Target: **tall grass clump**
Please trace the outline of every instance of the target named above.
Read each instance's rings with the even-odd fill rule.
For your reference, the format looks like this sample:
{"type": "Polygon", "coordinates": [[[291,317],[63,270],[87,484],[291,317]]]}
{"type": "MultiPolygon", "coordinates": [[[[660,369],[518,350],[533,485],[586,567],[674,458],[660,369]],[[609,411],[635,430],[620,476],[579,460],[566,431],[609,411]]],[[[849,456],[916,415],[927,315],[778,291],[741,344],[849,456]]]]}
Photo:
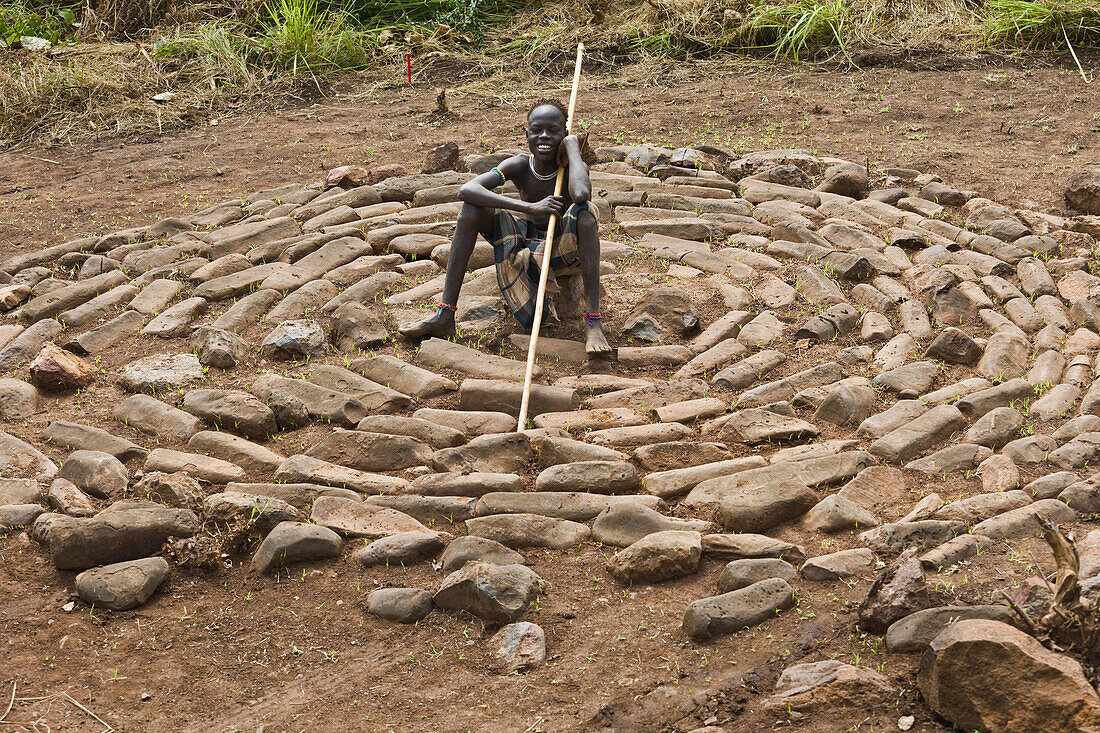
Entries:
{"type": "Polygon", "coordinates": [[[376,58],[379,45],[377,35],[366,29],[354,27],[345,12],[320,8],[315,0],[269,0],[264,6],[264,13],[258,23],[258,43],[265,61],[274,68],[296,74],[301,70],[318,71],[362,68],[376,58]]]}
{"type": "Polygon", "coordinates": [[[845,20],[848,9],[847,0],[794,0],[790,2],[776,4],[762,2],[751,9],[747,19],[747,26],[757,46],[767,50],[776,57],[790,57],[795,61],[824,49],[835,49],[843,54],[847,54],[844,33],[845,20]]]}
{"type": "Polygon", "coordinates": [[[987,36],[992,45],[1038,49],[1051,49],[1064,48],[1069,45],[1100,47],[1100,0],[988,0],[985,6],[987,36]]]}

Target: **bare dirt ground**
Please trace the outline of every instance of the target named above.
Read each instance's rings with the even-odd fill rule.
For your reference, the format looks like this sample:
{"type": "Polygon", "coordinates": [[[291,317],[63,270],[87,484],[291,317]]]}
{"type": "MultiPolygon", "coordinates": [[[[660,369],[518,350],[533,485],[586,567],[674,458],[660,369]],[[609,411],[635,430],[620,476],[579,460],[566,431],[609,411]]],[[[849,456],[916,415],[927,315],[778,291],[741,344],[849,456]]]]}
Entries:
{"type": "MultiPolygon", "coordinates": [[[[441,576],[428,566],[364,569],[350,559],[294,567],[276,577],[254,577],[245,566],[206,572],[177,571],[148,605],[125,613],[90,609],[79,600],[71,612],[73,573],[59,573],[24,532],[0,539],[0,710],[13,690],[18,699],[3,721],[26,721],[23,730],[101,731],[100,719],[119,731],[581,731],[687,731],[706,723],[745,733],[788,726],[807,731],[894,731],[899,715],[916,715],[915,732],[951,730],[924,706],[914,685],[917,656],[886,655],[880,639],[855,630],[855,611],[873,578],[802,586],[797,607],[770,622],[706,645],[689,642],[680,627],[686,603],[711,594],[721,561],[705,560],[699,574],[666,584],[623,588],[609,578],[604,562],[615,550],[588,543],[569,551],[525,550],[525,556],[550,587],[539,608],[524,616],[547,630],[548,665],[527,675],[499,676],[489,672],[482,621],[438,612],[410,628],[380,621],[364,613],[365,596],[378,586],[436,587],[441,576]],[[882,672],[902,691],[894,706],[825,718],[783,721],[760,707],[781,669],[794,663],[827,658],[866,665],[882,672]]],[[[1085,160],[1098,160],[1096,94],[1068,67],[986,65],[948,72],[879,68],[850,73],[795,69],[679,69],[653,82],[624,85],[619,77],[594,74],[581,98],[579,117],[597,143],[724,144],[744,152],[798,146],[880,167],[914,167],[993,199],[1039,210],[1062,211],[1061,189],[1068,170],[1085,160]]],[[[415,172],[430,147],[454,139],[464,154],[520,145],[522,116],[533,99],[558,89],[449,94],[450,115],[435,115],[437,91],[457,84],[444,75],[419,79],[415,87],[377,87],[374,73],[342,81],[329,96],[293,107],[239,114],[190,131],[6,153],[0,172],[0,256],[154,221],[291,181],[310,183],[334,165],[401,162],[415,172]]],[[[1049,567],[1049,550],[1031,540],[928,579],[942,602],[989,603],[994,591],[1034,574],[1030,551],[1049,567]]],[[[57,416],[111,426],[117,434],[149,444],[108,418],[121,390],[108,386],[97,394],[62,397],[12,433],[41,446],[35,435],[57,416]]],[[[910,499],[882,512],[893,520],[933,489],[946,498],[979,493],[976,478],[931,479],[908,471],[910,499]]],[[[825,540],[794,525],[776,535],[806,546],[809,556],[859,546],[853,533],[825,540]]],[[[813,346],[783,366],[786,374],[826,359],[842,343],[813,346]]],[[[160,347],[124,342],[105,366],[116,366],[160,347]]],[[[212,386],[242,386],[252,380],[241,368],[212,386]]],[[[312,443],[308,427],[286,441],[312,443]]],[[[620,315],[633,296],[604,308],[620,315]]],[[[550,366],[551,379],[570,373],[566,365],[550,366]]],[[[700,297],[700,312],[720,306],[700,297]]],[[[576,335],[563,326],[550,335],[576,335]]]]}

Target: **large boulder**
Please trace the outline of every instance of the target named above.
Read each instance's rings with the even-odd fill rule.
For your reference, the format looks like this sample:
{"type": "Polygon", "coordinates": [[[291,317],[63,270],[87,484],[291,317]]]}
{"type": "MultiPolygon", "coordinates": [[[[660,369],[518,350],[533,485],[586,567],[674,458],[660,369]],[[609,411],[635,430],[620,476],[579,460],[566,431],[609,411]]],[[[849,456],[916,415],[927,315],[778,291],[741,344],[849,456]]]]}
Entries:
{"type": "Polygon", "coordinates": [[[971,619],[952,624],[933,640],[922,657],[918,683],[924,699],[934,711],[962,730],[969,730],[1039,733],[1083,733],[1100,729],[1100,698],[1084,676],[1080,664],[1069,657],[1049,651],[1032,637],[1003,622],[971,619]]]}

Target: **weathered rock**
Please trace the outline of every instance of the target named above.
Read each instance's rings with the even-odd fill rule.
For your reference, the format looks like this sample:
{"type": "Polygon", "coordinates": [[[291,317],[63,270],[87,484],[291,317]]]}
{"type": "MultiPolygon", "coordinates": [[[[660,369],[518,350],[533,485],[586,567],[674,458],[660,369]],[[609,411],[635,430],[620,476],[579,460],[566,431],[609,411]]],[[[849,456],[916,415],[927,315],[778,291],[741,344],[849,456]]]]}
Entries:
{"type": "Polygon", "coordinates": [[[899,693],[885,676],[870,669],[843,663],[837,660],[825,660],[816,662],[798,664],[787,668],[781,673],[773,695],[764,701],[764,709],[788,715],[793,714],[825,713],[834,710],[846,709],[867,710],[880,709],[890,703],[899,693]]]}
{"type": "Polygon", "coordinates": [[[179,472],[174,473],[148,472],[133,488],[133,495],[146,500],[167,504],[168,506],[198,511],[202,506],[206,493],[195,479],[185,473],[179,472]]]}
{"type": "Polygon", "coordinates": [[[646,535],[614,555],[608,562],[609,572],[620,582],[626,584],[637,582],[658,582],[692,574],[696,571],[702,551],[701,536],[698,532],[688,531],[667,530],[646,535]]]}
{"type": "Polygon", "coordinates": [[[367,611],[375,616],[391,621],[408,624],[415,623],[429,615],[433,607],[433,601],[432,594],[427,590],[415,588],[383,588],[371,592],[367,598],[367,611]]]}
{"type": "Polygon", "coordinates": [[[279,482],[306,482],[335,487],[351,489],[365,494],[391,494],[408,490],[408,481],[403,478],[359,471],[315,458],[303,455],[296,455],[288,458],[275,470],[274,479],[279,482]]]}
{"type": "Polygon", "coordinates": [[[626,501],[613,504],[599,514],[593,523],[592,536],[594,540],[610,545],[621,547],[627,547],[643,537],[652,533],[671,530],[705,532],[710,528],[710,523],[700,520],[691,520],[668,517],[641,503],[626,501]]]}
{"type": "Polygon", "coordinates": [[[974,534],[984,535],[995,540],[1009,539],[1024,536],[1037,536],[1042,532],[1037,516],[1042,516],[1056,524],[1060,524],[1074,521],[1078,515],[1075,510],[1059,499],[1043,499],[1022,507],[1005,512],[980,522],[971,529],[974,534]]]}
{"type": "Polygon", "coordinates": [[[860,625],[869,632],[876,634],[884,634],[892,623],[914,612],[929,607],[931,603],[922,568],[914,548],[903,553],[873,584],[859,610],[860,625]]]}
{"type": "Polygon", "coordinates": [[[1065,199],[1068,205],[1087,214],[1100,215],[1100,165],[1090,164],[1075,172],[1069,177],[1064,194],[1065,199]]]}
{"type": "Polygon", "coordinates": [[[838,495],[831,495],[819,502],[807,512],[803,520],[803,526],[808,529],[828,533],[834,533],[854,529],[863,529],[878,525],[878,519],[866,509],[855,502],[838,495]]]}
{"type": "Polygon", "coordinates": [[[963,526],[960,522],[945,520],[918,520],[887,524],[860,533],[859,538],[873,550],[885,553],[899,553],[908,547],[930,547],[937,546],[949,540],[963,526]]]}
{"type": "Polygon", "coordinates": [[[297,421],[307,417],[349,428],[354,426],[369,413],[363,401],[351,395],[298,379],[292,379],[272,374],[265,374],[255,380],[251,390],[273,410],[279,427],[296,427],[300,425],[297,421]]]}
{"type": "Polygon", "coordinates": [[[249,354],[249,347],[246,341],[239,336],[226,330],[209,326],[198,326],[191,331],[190,343],[196,354],[199,361],[203,364],[223,369],[230,369],[246,360],[249,354]]]}
{"type": "Polygon", "coordinates": [[[27,419],[36,412],[38,404],[38,394],[35,387],[21,380],[9,378],[0,378],[0,421],[7,421],[12,422],[27,419]]]}
{"type": "Polygon", "coordinates": [[[435,532],[404,532],[375,540],[354,554],[363,566],[370,566],[383,564],[388,567],[392,565],[408,565],[428,559],[440,553],[444,548],[444,541],[435,532]]]}
{"type": "Polygon", "coordinates": [[[243,468],[230,462],[209,456],[160,448],[151,451],[144,465],[145,471],[158,471],[166,473],[184,472],[198,480],[216,484],[225,484],[231,481],[242,481],[246,475],[243,468]]]}
{"type": "Polygon", "coordinates": [[[261,346],[261,353],[274,358],[285,360],[303,360],[324,355],[327,350],[324,332],[316,322],[311,320],[299,320],[282,322],[266,336],[261,346]]]}
{"type": "Polygon", "coordinates": [[[841,426],[852,426],[859,425],[868,418],[877,400],[874,390],[869,387],[861,385],[842,385],[830,391],[814,413],[813,420],[829,422],[841,426]]]}
{"type": "Polygon", "coordinates": [[[431,408],[422,408],[413,413],[413,417],[429,421],[459,431],[469,437],[512,432],[516,426],[516,419],[504,412],[473,410],[447,410],[431,408]]]}
{"type": "Polygon", "coordinates": [[[945,629],[959,621],[974,619],[982,619],[1011,624],[1018,619],[1009,606],[997,605],[978,605],[976,606],[948,606],[924,609],[909,615],[891,624],[885,636],[886,649],[893,653],[911,653],[922,652],[945,629]]]}
{"type": "Polygon", "coordinates": [[[683,625],[685,631],[692,640],[699,642],[709,641],[717,636],[732,633],[746,627],[754,626],[776,615],[779,611],[789,609],[794,605],[793,590],[787,582],[778,578],[770,578],[741,589],[720,595],[695,601],[690,604],[685,614],[683,625]]]}
{"type": "Polygon", "coordinates": [[[465,445],[460,447],[436,450],[432,462],[436,469],[442,471],[477,471],[495,473],[523,473],[534,456],[529,439],[522,432],[496,435],[486,435],[475,438],[465,445]]]}
{"type": "Polygon", "coordinates": [[[377,383],[387,385],[401,393],[423,399],[439,396],[458,389],[457,384],[453,381],[416,366],[408,364],[393,356],[381,355],[351,361],[350,369],[368,378],[377,383]]]}
{"type": "MultiPolygon", "coordinates": [[[[485,410],[499,412],[514,416],[518,416],[523,390],[522,384],[503,380],[465,379],[462,384],[459,393],[460,410],[485,410]]],[[[532,417],[547,412],[568,412],[579,406],[580,400],[576,390],[543,385],[531,384],[528,414],[532,417]]]]}
{"type": "Polygon", "coordinates": [[[148,454],[147,450],[129,441],[111,434],[101,429],[65,421],[53,421],[42,434],[45,440],[59,447],[74,450],[88,450],[105,452],[114,456],[123,462],[138,458],[143,458],[148,454]]]}
{"type": "Polygon", "coordinates": [[[201,429],[201,421],[197,417],[159,401],[149,395],[137,394],[122,400],[116,407],[113,414],[120,422],[152,435],[158,436],[162,435],[173,440],[184,442],[201,429]]]}
{"type": "Polygon", "coordinates": [[[971,619],[954,623],[933,639],[922,657],[918,682],[923,698],[934,711],[956,725],[966,730],[1027,731],[1037,733],[1084,733],[1100,727],[1100,700],[1076,661],[1048,650],[1032,637],[1008,625],[997,621],[971,619]]]}
{"type": "Polygon", "coordinates": [[[81,599],[95,607],[104,607],[113,610],[127,610],[145,604],[167,577],[169,570],[168,563],[160,556],[142,559],[127,561],[87,570],[76,576],[75,587],[81,599]]]}
{"type": "Polygon", "coordinates": [[[88,387],[95,379],[97,371],[93,365],[81,358],[50,343],[46,343],[30,365],[31,378],[34,384],[41,389],[49,391],[58,391],[88,387]]]}
{"type": "Polygon", "coordinates": [[[62,478],[55,478],[51,484],[47,493],[49,504],[60,513],[78,517],[88,517],[96,514],[96,506],[89,496],[71,482],[62,478]]]}
{"type": "Polygon", "coordinates": [[[765,530],[782,523],[802,516],[818,502],[817,496],[803,482],[796,480],[778,480],[762,487],[747,487],[736,489],[724,497],[718,504],[720,522],[725,529],[737,532],[745,531],[752,532],[765,530]]]}
{"type": "Polygon", "coordinates": [[[871,550],[864,548],[857,548],[815,557],[807,560],[800,570],[801,574],[808,580],[817,581],[835,581],[861,574],[870,571],[874,566],[874,556],[871,550]]]}
{"type": "Polygon", "coordinates": [[[375,539],[404,532],[429,532],[428,528],[413,518],[401,512],[359,501],[333,496],[323,496],[318,498],[313,507],[310,517],[312,522],[329,528],[347,537],[360,537],[375,539]]]}
{"type": "Polygon", "coordinates": [[[992,450],[984,446],[966,443],[961,443],[943,448],[930,455],[910,462],[905,465],[906,469],[918,471],[929,475],[933,475],[965,471],[976,469],[981,463],[992,455],[992,450]]]}
{"type": "Polygon", "coordinates": [[[958,408],[952,405],[939,405],[924,413],[913,420],[878,439],[869,449],[872,454],[890,462],[906,462],[936,444],[946,440],[956,431],[966,425],[966,419],[958,408]]]}
{"type": "Polygon", "coordinates": [[[494,668],[498,673],[507,674],[530,671],[542,666],[545,660],[546,650],[545,634],[540,626],[529,622],[520,622],[506,625],[488,641],[489,654],[494,668]]]}
{"type": "Polygon", "coordinates": [[[287,521],[278,524],[269,532],[255,552],[252,561],[252,566],[257,572],[264,573],[281,568],[292,563],[331,558],[339,556],[342,543],[340,536],[333,530],[316,524],[292,521],[287,521]]]}
{"type": "Polygon", "coordinates": [[[77,450],[68,456],[62,465],[59,476],[70,481],[78,487],[94,496],[101,498],[120,494],[128,487],[129,480],[125,467],[118,459],[107,453],[97,451],[77,450]]]}
{"type": "Polygon", "coordinates": [[[722,428],[720,439],[726,442],[737,441],[752,443],[793,440],[806,440],[817,437],[821,432],[812,424],[794,417],[785,415],[763,408],[749,408],[733,413],[722,428]]]}
{"type": "Polygon", "coordinates": [[[526,564],[521,554],[494,540],[476,536],[463,536],[455,539],[448,545],[441,558],[442,571],[449,572],[459,569],[468,562],[480,562],[501,565],[526,564]]]}
{"type": "Polygon", "coordinates": [[[129,391],[154,393],[174,390],[202,379],[204,375],[203,368],[199,360],[193,353],[168,355],[156,355],[136,360],[124,366],[119,373],[119,380],[122,386],[129,391]]]}
{"type": "Polygon", "coordinates": [[[740,589],[769,578],[779,578],[788,582],[793,581],[797,575],[797,571],[789,562],[776,558],[747,558],[730,561],[723,569],[717,583],[717,589],[720,594],[740,589]]]}
{"type": "Polygon", "coordinates": [[[204,297],[192,297],[171,306],[148,322],[140,332],[145,335],[164,338],[172,338],[185,335],[189,330],[192,323],[208,309],[209,303],[204,297]]]}
{"type": "Polygon", "coordinates": [[[631,493],[637,490],[640,484],[635,468],[630,463],[607,461],[583,461],[552,466],[542,471],[536,479],[536,491],[579,491],[604,494],[614,494],[631,493]]]}
{"type": "Polygon", "coordinates": [[[526,608],[542,591],[542,580],[535,572],[522,565],[497,565],[480,562],[469,562],[445,578],[433,597],[435,605],[444,610],[468,612],[490,623],[510,623],[520,616],[526,608]]]}
{"type": "Polygon", "coordinates": [[[265,439],[277,433],[278,429],[273,411],[255,396],[243,391],[209,389],[211,390],[190,390],[184,397],[183,405],[185,410],[206,420],[214,426],[257,439],[265,439]]]}
{"type": "Polygon", "coordinates": [[[108,512],[90,518],[60,517],[50,523],[48,543],[53,564],[60,570],[79,570],[149,556],[159,551],[169,537],[189,537],[199,531],[201,525],[195,514],[189,510],[158,507],[139,507],[108,512]]]}
{"type": "Polygon", "coordinates": [[[514,548],[531,547],[548,547],[554,549],[562,549],[575,546],[589,538],[591,531],[587,526],[573,521],[527,513],[515,513],[478,517],[467,520],[466,525],[469,534],[497,541],[506,546],[514,548]]]}

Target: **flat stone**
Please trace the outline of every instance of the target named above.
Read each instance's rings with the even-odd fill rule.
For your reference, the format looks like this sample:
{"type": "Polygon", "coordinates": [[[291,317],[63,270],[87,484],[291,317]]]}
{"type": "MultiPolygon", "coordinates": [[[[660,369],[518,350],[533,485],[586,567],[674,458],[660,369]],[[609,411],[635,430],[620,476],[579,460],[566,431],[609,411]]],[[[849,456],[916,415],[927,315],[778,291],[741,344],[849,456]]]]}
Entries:
{"type": "Polygon", "coordinates": [[[49,504],[58,512],[72,516],[87,517],[94,515],[97,510],[92,498],[71,482],[62,478],[55,478],[51,484],[47,493],[49,504]]]}
{"type": "Polygon", "coordinates": [[[874,569],[874,553],[866,548],[857,548],[815,557],[807,560],[800,570],[803,577],[812,581],[836,581],[862,574],[874,569]]]}
{"type": "Polygon", "coordinates": [[[307,451],[308,456],[368,472],[378,472],[402,469],[418,465],[431,465],[433,452],[429,446],[411,437],[390,435],[337,428],[307,451]]]}
{"type": "Polygon", "coordinates": [[[252,565],[259,573],[266,573],[284,567],[288,564],[337,557],[339,556],[342,543],[340,536],[333,530],[317,524],[289,521],[278,524],[271,530],[257,549],[252,560],[252,565]]]}
{"type": "Polygon", "coordinates": [[[839,498],[849,500],[869,510],[886,506],[903,501],[909,497],[904,476],[901,470],[888,466],[872,466],[862,470],[835,495],[839,498]]]}
{"type": "Polygon", "coordinates": [[[13,528],[32,527],[39,517],[44,515],[45,510],[38,503],[29,503],[27,504],[0,504],[0,528],[13,528]]]}
{"type": "Polygon", "coordinates": [[[779,611],[789,609],[794,605],[793,590],[787,582],[778,578],[769,578],[742,589],[692,602],[686,611],[683,623],[684,630],[692,640],[699,642],[707,641],[717,636],[732,633],[743,628],[754,626],[776,615],[779,611]]]}
{"type": "Polygon", "coordinates": [[[407,491],[409,482],[403,478],[360,471],[304,455],[296,455],[288,458],[275,470],[274,477],[276,481],[289,483],[306,482],[341,488],[346,488],[365,494],[390,494],[407,491]]]}
{"type": "Polygon", "coordinates": [[[140,332],[145,335],[166,338],[171,338],[186,335],[190,330],[191,324],[208,309],[208,301],[204,298],[196,296],[174,304],[149,321],[140,332]]]}
{"type": "Polygon", "coordinates": [[[870,453],[890,462],[906,462],[934,445],[947,439],[966,424],[966,419],[957,407],[950,405],[939,405],[924,413],[913,420],[878,439],[870,448],[870,453]]]}
{"type": "Polygon", "coordinates": [[[137,458],[144,458],[148,452],[143,447],[98,428],[65,421],[53,421],[41,435],[46,441],[58,447],[73,450],[103,451],[125,462],[137,458]]]}
{"type": "Polygon", "coordinates": [[[1018,618],[1008,606],[996,605],[978,605],[976,606],[946,606],[921,610],[907,616],[891,624],[886,633],[885,640],[887,650],[893,653],[916,653],[924,651],[931,642],[943,631],[956,622],[973,619],[991,620],[1011,624],[1018,618]]]}
{"type": "Polygon", "coordinates": [[[873,550],[877,552],[896,554],[910,547],[932,547],[940,545],[952,538],[963,526],[961,522],[945,520],[921,520],[898,523],[884,524],[861,533],[858,538],[873,550]]]}
{"type": "Polygon", "coordinates": [[[371,614],[390,621],[408,624],[416,623],[429,615],[434,606],[432,595],[428,590],[414,588],[383,588],[371,592],[367,598],[367,611],[371,614]]]}
{"type": "Polygon", "coordinates": [[[404,532],[375,540],[355,553],[355,558],[364,566],[384,565],[388,567],[393,566],[405,566],[426,560],[439,554],[444,548],[444,541],[435,532],[404,532]]]}
{"type": "Polygon", "coordinates": [[[362,537],[370,539],[376,539],[404,532],[429,532],[428,528],[413,518],[401,512],[389,508],[340,497],[321,496],[314,504],[310,517],[311,522],[324,526],[346,537],[362,537]]]}
{"type": "Polygon", "coordinates": [[[748,558],[730,561],[723,569],[718,580],[717,589],[720,594],[740,589],[769,578],[779,578],[789,582],[793,581],[797,575],[795,568],[788,562],[775,558],[748,558]]]}
{"type": "MultiPolygon", "coordinates": [[[[417,354],[417,361],[427,367],[452,369],[462,373],[469,377],[484,379],[500,379],[522,383],[525,376],[525,362],[492,355],[448,341],[436,338],[429,338],[422,343],[417,354]]],[[[535,364],[532,379],[541,382],[544,377],[542,368],[535,364]]]]}
{"type": "Polygon", "coordinates": [[[573,521],[532,514],[516,513],[479,517],[467,520],[466,525],[468,534],[497,541],[506,546],[514,548],[531,547],[545,547],[553,549],[563,549],[575,546],[586,540],[592,534],[587,526],[573,521]]]}
{"type": "Polygon", "coordinates": [[[432,465],[437,471],[480,471],[494,473],[523,473],[533,458],[533,453],[530,442],[526,435],[519,433],[480,436],[471,440],[465,446],[437,450],[433,456],[432,465]]]}
{"type": "Polygon", "coordinates": [[[200,431],[189,439],[188,446],[193,452],[202,453],[235,464],[250,473],[268,473],[274,471],[285,461],[286,457],[267,448],[232,434],[218,431],[200,431]]]}
{"type": "Polygon", "coordinates": [[[64,349],[80,356],[88,356],[102,353],[124,339],[139,332],[145,323],[141,314],[131,310],[127,310],[114,318],[91,330],[77,336],[64,343],[64,349]]]}
{"type": "Polygon", "coordinates": [[[353,360],[349,368],[375,382],[389,387],[409,396],[426,399],[442,395],[458,389],[457,384],[451,380],[416,366],[404,362],[392,356],[381,355],[353,360]]]}
{"type": "Polygon", "coordinates": [[[502,412],[484,410],[447,410],[431,408],[422,408],[413,413],[413,417],[428,421],[460,432],[467,437],[471,437],[512,432],[516,426],[516,418],[506,413],[502,412]]]}
{"type": "Polygon", "coordinates": [[[613,504],[601,512],[596,518],[592,528],[592,539],[605,544],[620,547],[628,546],[645,536],[652,533],[670,530],[704,532],[710,530],[710,522],[669,517],[641,503],[629,501],[621,501],[613,504]]]}
{"type": "Polygon", "coordinates": [[[657,497],[645,496],[612,496],[581,492],[548,492],[496,491],[483,494],[477,501],[474,512],[478,516],[530,513],[577,522],[588,522],[610,507],[623,503],[635,503],[653,510],[663,508],[663,504],[657,497]]]}
{"type": "Polygon", "coordinates": [[[536,491],[580,491],[603,494],[613,494],[630,493],[637,490],[640,484],[637,472],[631,464],[623,462],[601,461],[586,461],[554,465],[540,472],[536,480],[536,491]]]}
{"type": "Polygon", "coordinates": [[[750,408],[735,412],[725,424],[719,438],[726,442],[735,441],[750,443],[795,440],[807,440],[819,436],[819,430],[812,424],[800,419],[779,414],[763,408],[750,408]]]}
{"type": "Polygon", "coordinates": [[[216,484],[225,484],[231,481],[241,481],[245,476],[244,469],[230,462],[208,456],[159,448],[151,451],[144,464],[144,471],[159,471],[167,473],[183,472],[198,480],[216,484]]]}
{"type": "Polygon", "coordinates": [[[226,491],[206,496],[203,501],[203,508],[205,516],[208,520],[221,525],[229,525],[251,523],[262,533],[267,533],[279,523],[289,521],[299,521],[304,518],[299,510],[284,501],[271,496],[226,491]]]}
{"type": "Polygon", "coordinates": [[[141,507],[103,513],[89,518],[59,517],[50,522],[48,541],[52,562],[60,570],[77,570],[146,557],[158,552],[169,537],[189,537],[199,531],[201,525],[195,514],[189,510],[160,507],[141,507]]]}
{"type": "Polygon", "coordinates": [[[362,401],[351,395],[298,379],[292,379],[272,374],[264,374],[253,382],[252,391],[274,411],[279,427],[291,427],[296,426],[281,413],[293,412],[295,405],[310,418],[348,428],[353,427],[368,414],[368,410],[362,401]]]}
{"type": "MultiPolygon", "coordinates": [[[[459,393],[459,409],[464,410],[479,410],[494,411],[518,417],[523,391],[522,384],[503,380],[465,379],[462,384],[459,393]]],[[[568,412],[578,407],[581,399],[575,390],[560,387],[532,384],[529,397],[528,414],[532,417],[543,413],[568,412]]]]}
{"type": "Polygon", "coordinates": [[[1042,516],[1057,525],[1074,521],[1078,513],[1058,499],[1044,499],[1022,507],[1008,511],[985,520],[975,525],[971,531],[975,534],[984,535],[995,540],[1010,539],[1023,536],[1035,536],[1042,532],[1037,516],[1042,516]]]}
{"type": "Polygon", "coordinates": [[[930,475],[939,475],[976,469],[981,463],[992,455],[992,450],[986,447],[967,443],[962,443],[946,447],[932,454],[905,464],[906,469],[918,471],[930,475]]]}
{"type": "Polygon", "coordinates": [[[156,355],[136,360],[122,367],[119,373],[119,381],[124,388],[132,392],[146,392],[153,393],[171,391],[203,379],[204,375],[202,364],[193,353],[168,355],[156,355]]]}
{"type": "Polygon", "coordinates": [[[721,525],[727,530],[752,532],[764,530],[802,516],[817,503],[817,496],[803,483],[797,480],[776,481],[764,487],[748,487],[735,490],[722,499],[718,505],[721,525]]]}
{"type": "Polygon", "coordinates": [[[829,533],[833,533],[856,529],[862,529],[876,526],[879,522],[877,518],[867,510],[855,502],[838,495],[832,495],[822,500],[807,512],[803,519],[803,525],[806,529],[829,533]]]}
{"type": "Polygon", "coordinates": [[[84,571],[76,576],[75,587],[81,599],[95,607],[102,607],[114,610],[127,610],[145,604],[167,577],[169,570],[168,563],[160,556],[122,562],[84,571]]]}
{"type": "Polygon", "coordinates": [[[702,540],[704,554],[714,557],[729,558],[773,558],[782,559],[792,563],[805,561],[805,549],[800,546],[759,534],[744,533],[742,534],[704,534],[702,540]]]}
{"type": "Polygon", "coordinates": [[[914,398],[928,391],[935,379],[939,371],[939,367],[933,362],[922,361],[910,363],[879,374],[872,381],[875,386],[881,387],[897,393],[904,398],[914,398]]]}

